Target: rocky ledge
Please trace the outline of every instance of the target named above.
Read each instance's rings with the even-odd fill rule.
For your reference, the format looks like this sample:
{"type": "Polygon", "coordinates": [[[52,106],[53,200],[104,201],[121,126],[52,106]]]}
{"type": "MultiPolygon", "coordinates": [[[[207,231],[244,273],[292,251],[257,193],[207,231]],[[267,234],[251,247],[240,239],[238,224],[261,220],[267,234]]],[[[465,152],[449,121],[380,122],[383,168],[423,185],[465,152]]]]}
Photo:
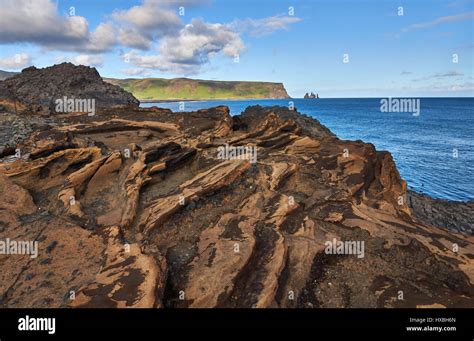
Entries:
{"type": "Polygon", "coordinates": [[[407,203],[406,184],[400,177],[390,154],[375,150],[373,145],[359,141],[341,141],[315,120],[282,107],[250,107],[240,115],[230,117],[228,107],[221,107],[188,113],[174,112],[158,108],[107,109],[94,116],[80,113],[54,116],[54,124],[41,125],[16,146],[17,155],[4,155],[0,167],[0,241],[27,240],[38,242],[37,258],[26,255],[0,255],[0,304],[4,307],[419,307],[473,307],[474,253],[473,237],[437,228],[413,215],[407,203]]]}

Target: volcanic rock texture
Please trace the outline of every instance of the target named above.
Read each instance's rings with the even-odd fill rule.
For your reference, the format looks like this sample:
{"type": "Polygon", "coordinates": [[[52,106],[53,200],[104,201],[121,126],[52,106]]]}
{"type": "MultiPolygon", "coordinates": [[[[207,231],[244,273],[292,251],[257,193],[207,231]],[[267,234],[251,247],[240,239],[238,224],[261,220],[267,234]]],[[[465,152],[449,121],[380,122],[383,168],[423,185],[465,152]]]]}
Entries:
{"type": "Polygon", "coordinates": [[[474,251],[473,238],[427,225],[413,217],[406,203],[406,184],[400,177],[389,152],[377,152],[373,145],[359,141],[341,141],[315,120],[282,107],[250,107],[240,115],[230,117],[228,108],[222,106],[190,113],[174,113],[165,109],[106,109],[92,117],[85,114],[58,115],[54,124],[38,128],[17,146],[22,155],[5,155],[0,164],[0,240],[34,240],[39,242],[38,258],[27,255],[0,255],[0,304],[4,307],[382,307],[410,307],[425,306],[474,307],[474,251]],[[258,162],[252,163],[247,159],[218,159],[218,147],[256,146],[258,162]],[[352,254],[331,254],[326,252],[326,241],[364,242],[364,257],[352,254]]]}
{"type": "Polygon", "coordinates": [[[96,69],[81,65],[77,66],[70,63],[64,63],[45,68],[39,69],[33,66],[25,69],[19,74],[0,82],[0,106],[19,113],[30,112],[46,115],[56,112],[56,100],[65,98],[87,100],[94,100],[97,108],[108,108],[114,106],[128,106],[137,107],[140,103],[135,97],[118,86],[103,81],[96,69]]]}

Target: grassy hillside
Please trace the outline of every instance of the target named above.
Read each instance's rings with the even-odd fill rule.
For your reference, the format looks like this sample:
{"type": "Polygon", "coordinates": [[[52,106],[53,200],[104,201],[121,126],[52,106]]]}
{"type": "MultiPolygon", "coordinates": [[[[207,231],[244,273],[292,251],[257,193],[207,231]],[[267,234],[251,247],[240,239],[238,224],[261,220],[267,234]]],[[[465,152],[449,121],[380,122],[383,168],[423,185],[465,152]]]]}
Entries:
{"type": "Polygon", "coordinates": [[[223,81],[198,80],[183,78],[170,79],[156,78],[134,79],[116,79],[104,78],[105,81],[121,86],[125,90],[130,92],[137,98],[141,100],[196,100],[219,99],[240,99],[263,98],[287,98],[289,97],[282,83],[257,82],[223,81]]]}

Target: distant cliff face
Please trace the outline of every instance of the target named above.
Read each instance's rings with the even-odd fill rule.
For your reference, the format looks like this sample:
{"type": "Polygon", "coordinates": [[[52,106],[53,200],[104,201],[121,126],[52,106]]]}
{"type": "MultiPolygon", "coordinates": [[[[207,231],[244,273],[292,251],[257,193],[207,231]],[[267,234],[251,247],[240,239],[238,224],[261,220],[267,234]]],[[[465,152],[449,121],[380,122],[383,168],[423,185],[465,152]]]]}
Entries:
{"type": "Polygon", "coordinates": [[[282,83],[258,82],[223,81],[199,80],[183,78],[169,79],[155,78],[133,79],[117,79],[105,78],[104,80],[112,84],[118,85],[141,100],[197,100],[230,99],[255,99],[268,98],[273,99],[290,98],[282,83]]]}
{"type": "Polygon", "coordinates": [[[125,91],[119,87],[103,81],[96,69],[81,65],[77,66],[70,63],[64,63],[41,69],[32,66],[21,71],[22,72],[0,82],[0,104],[6,107],[11,107],[11,103],[15,102],[15,106],[17,110],[32,112],[51,113],[55,113],[56,100],[66,97],[71,98],[89,100],[94,100],[96,108],[104,108],[114,106],[138,106],[139,102],[133,95],[125,91]]]}

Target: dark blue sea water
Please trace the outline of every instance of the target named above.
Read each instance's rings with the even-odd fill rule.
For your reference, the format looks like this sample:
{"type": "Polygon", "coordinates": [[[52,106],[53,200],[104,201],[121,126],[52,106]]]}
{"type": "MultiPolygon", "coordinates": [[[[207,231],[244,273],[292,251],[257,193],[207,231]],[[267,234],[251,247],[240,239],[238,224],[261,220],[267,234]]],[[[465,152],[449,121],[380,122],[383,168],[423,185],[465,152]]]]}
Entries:
{"type": "MultiPolygon", "coordinates": [[[[238,114],[250,105],[277,105],[288,106],[291,100],[299,112],[307,114],[317,119],[329,128],[341,139],[354,140],[358,139],[375,144],[377,150],[386,150],[392,153],[400,173],[411,189],[428,194],[434,197],[461,201],[474,199],[474,98],[420,98],[420,116],[415,116],[407,112],[381,112],[380,99],[330,99],[308,100],[301,99],[281,100],[207,101],[185,102],[183,112],[220,105],[227,105],[233,115],[238,114]]],[[[178,111],[180,103],[143,104],[144,107],[154,105],[178,111]]]]}

